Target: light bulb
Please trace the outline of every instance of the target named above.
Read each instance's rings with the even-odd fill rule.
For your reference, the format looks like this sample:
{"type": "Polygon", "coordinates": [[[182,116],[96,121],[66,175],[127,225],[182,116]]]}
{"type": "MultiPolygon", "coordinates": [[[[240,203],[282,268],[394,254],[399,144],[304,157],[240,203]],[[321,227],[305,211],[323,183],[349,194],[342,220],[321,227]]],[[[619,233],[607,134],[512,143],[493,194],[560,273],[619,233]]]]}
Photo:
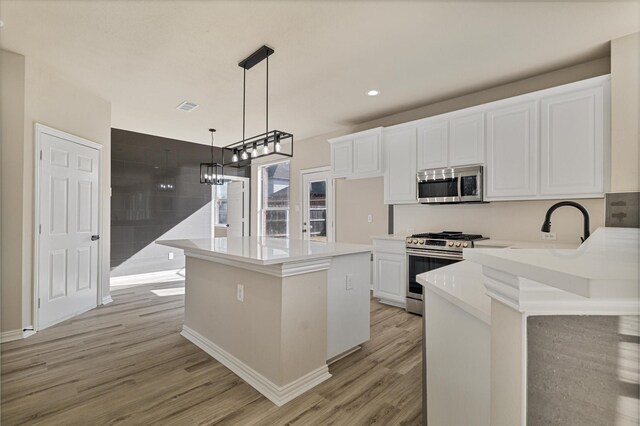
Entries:
{"type": "Polygon", "coordinates": [[[265,142],[263,146],[262,153],[265,154],[269,154],[270,151],[267,143],[265,142]]]}
{"type": "Polygon", "coordinates": [[[275,146],[275,150],[276,152],[280,152],[281,150],[281,145],[279,139],[277,142],[276,140],[275,146]]]}
{"type": "Polygon", "coordinates": [[[256,145],[254,142],[253,147],[251,154],[252,158],[256,158],[258,156],[257,143],[256,145]]]}
{"type": "Polygon", "coordinates": [[[238,156],[236,151],[234,151],[234,153],[232,157],[232,162],[238,162],[238,156]]]}
{"type": "Polygon", "coordinates": [[[246,160],[248,159],[248,155],[246,151],[247,150],[243,150],[242,154],[241,155],[242,160],[246,160]]]}

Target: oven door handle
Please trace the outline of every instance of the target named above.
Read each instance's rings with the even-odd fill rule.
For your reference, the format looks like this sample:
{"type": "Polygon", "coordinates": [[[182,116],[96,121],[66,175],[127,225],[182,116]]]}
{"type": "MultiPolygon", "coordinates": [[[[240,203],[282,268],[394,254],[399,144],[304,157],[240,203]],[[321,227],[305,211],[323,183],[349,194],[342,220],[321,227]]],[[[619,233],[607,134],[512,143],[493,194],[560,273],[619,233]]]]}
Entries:
{"type": "Polygon", "coordinates": [[[463,260],[462,254],[456,254],[444,253],[439,251],[425,250],[416,250],[406,249],[407,255],[411,255],[419,257],[427,257],[458,260],[463,260]]]}

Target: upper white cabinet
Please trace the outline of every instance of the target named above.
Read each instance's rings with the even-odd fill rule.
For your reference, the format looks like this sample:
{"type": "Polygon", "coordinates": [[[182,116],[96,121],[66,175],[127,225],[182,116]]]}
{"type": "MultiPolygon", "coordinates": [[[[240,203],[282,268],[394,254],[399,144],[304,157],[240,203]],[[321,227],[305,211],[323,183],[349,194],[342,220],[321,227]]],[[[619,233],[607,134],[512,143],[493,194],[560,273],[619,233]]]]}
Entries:
{"type": "Polygon", "coordinates": [[[481,112],[449,119],[449,157],[448,166],[458,166],[476,164],[482,164],[484,161],[484,113],[481,112]]]}
{"type": "Polygon", "coordinates": [[[492,109],[486,113],[487,130],[485,175],[486,179],[485,200],[528,198],[537,194],[538,165],[537,156],[538,151],[537,112],[537,100],[515,103],[492,109]]]}
{"type": "Polygon", "coordinates": [[[382,166],[382,144],[381,137],[382,128],[373,129],[328,140],[331,147],[331,164],[333,176],[337,178],[343,177],[348,178],[362,178],[379,176],[383,173],[382,166]]]}
{"type": "Polygon", "coordinates": [[[417,127],[417,170],[421,170],[446,167],[448,164],[448,141],[449,121],[440,119],[425,119],[417,127]]]}
{"type": "Polygon", "coordinates": [[[541,101],[541,185],[540,192],[542,196],[602,196],[604,189],[604,178],[605,110],[603,100],[606,87],[602,85],[595,87],[573,90],[558,94],[544,97],[541,101]]]}
{"type": "Polygon", "coordinates": [[[416,165],[416,127],[411,125],[402,125],[385,129],[383,133],[385,163],[384,194],[385,204],[400,204],[417,203],[417,181],[416,176],[417,172],[416,165]]]}

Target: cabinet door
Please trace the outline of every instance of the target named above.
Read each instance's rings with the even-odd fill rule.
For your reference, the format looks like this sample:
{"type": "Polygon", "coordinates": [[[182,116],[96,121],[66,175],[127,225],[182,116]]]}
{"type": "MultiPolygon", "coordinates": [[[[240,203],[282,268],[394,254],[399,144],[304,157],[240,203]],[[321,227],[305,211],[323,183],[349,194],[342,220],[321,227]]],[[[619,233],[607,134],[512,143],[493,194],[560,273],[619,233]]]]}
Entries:
{"type": "Polygon", "coordinates": [[[444,120],[438,121],[429,121],[418,126],[417,147],[417,170],[420,170],[446,167],[448,162],[447,154],[448,134],[448,121],[444,120]]]}
{"type": "Polygon", "coordinates": [[[385,204],[402,204],[417,203],[416,184],[416,127],[404,127],[385,131],[384,136],[385,157],[386,159],[384,183],[385,191],[385,204]]]}
{"type": "Polygon", "coordinates": [[[377,252],[375,255],[375,274],[374,295],[384,301],[390,302],[395,305],[405,306],[406,301],[406,282],[407,278],[406,271],[406,256],[401,254],[377,252]]]}
{"type": "Polygon", "coordinates": [[[372,176],[381,174],[381,154],[380,156],[381,147],[379,134],[365,136],[353,139],[353,174],[356,176],[372,176]]]}
{"type": "Polygon", "coordinates": [[[537,126],[536,101],[530,101],[493,110],[487,112],[487,143],[486,174],[486,199],[515,198],[534,198],[537,194],[537,126]]]}
{"type": "Polygon", "coordinates": [[[541,194],[556,196],[602,196],[604,189],[604,123],[603,86],[546,97],[541,100],[541,194]]]}
{"type": "Polygon", "coordinates": [[[353,145],[351,139],[346,141],[331,143],[331,160],[332,172],[334,177],[346,177],[352,174],[353,170],[353,145]]]}
{"type": "Polygon", "coordinates": [[[449,121],[449,165],[453,166],[477,164],[482,164],[484,159],[484,113],[478,113],[454,118],[449,121]]]}

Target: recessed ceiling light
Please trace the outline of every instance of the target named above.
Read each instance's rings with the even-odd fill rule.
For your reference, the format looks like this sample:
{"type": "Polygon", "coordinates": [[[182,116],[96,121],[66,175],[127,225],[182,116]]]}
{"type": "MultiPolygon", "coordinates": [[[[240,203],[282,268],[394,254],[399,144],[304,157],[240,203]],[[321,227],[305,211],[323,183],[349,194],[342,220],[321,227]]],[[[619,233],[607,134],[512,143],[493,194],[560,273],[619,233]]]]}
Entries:
{"type": "Polygon", "coordinates": [[[192,111],[198,107],[199,105],[193,102],[185,101],[182,102],[175,108],[182,111],[188,112],[192,111]]]}
{"type": "Polygon", "coordinates": [[[367,93],[368,96],[375,96],[379,95],[379,91],[377,90],[369,90],[367,93]]]}

